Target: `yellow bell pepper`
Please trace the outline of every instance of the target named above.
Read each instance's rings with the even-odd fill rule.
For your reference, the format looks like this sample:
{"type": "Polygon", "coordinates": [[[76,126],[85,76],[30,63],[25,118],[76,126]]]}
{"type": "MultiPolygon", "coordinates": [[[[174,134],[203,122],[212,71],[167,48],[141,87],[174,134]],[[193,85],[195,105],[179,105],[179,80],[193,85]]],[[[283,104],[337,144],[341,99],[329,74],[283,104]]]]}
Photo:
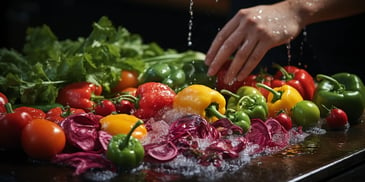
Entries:
{"type": "MultiPolygon", "coordinates": [[[[100,119],[101,129],[101,130],[105,131],[111,135],[124,134],[128,134],[128,132],[132,129],[135,124],[140,119],[133,115],[125,114],[110,114],[100,119]]],[[[143,123],[142,125],[140,125],[133,131],[132,136],[136,138],[141,140],[143,138],[147,135],[147,130],[143,123]]]]}
{"type": "Polygon", "coordinates": [[[266,85],[259,83],[258,82],[257,86],[260,87],[267,89],[269,92],[268,97],[267,95],[268,114],[269,117],[273,117],[277,115],[279,112],[283,111],[286,113],[291,114],[291,110],[295,105],[297,103],[303,100],[303,98],[299,92],[293,87],[289,85],[284,85],[280,87],[278,87],[272,88],[266,85]]]}
{"type": "Polygon", "coordinates": [[[179,110],[183,112],[189,113],[198,114],[210,122],[213,122],[219,119],[217,118],[213,112],[207,113],[207,108],[214,106],[219,113],[225,114],[226,110],[226,101],[223,95],[219,92],[207,86],[199,84],[194,84],[185,88],[176,94],[173,104],[173,108],[179,110]]]}

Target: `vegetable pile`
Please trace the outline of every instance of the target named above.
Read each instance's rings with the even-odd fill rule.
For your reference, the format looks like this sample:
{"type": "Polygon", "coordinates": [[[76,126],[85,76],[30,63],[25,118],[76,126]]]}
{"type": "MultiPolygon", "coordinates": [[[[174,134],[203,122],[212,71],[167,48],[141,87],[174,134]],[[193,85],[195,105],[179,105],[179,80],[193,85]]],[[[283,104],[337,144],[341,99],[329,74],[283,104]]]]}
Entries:
{"type": "Polygon", "coordinates": [[[206,76],[207,67],[204,63],[204,54],[194,51],[178,52],[172,49],[164,50],[155,43],[145,44],[139,35],[132,34],[122,27],[114,27],[108,17],[102,17],[93,24],[93,29],[88,37],[81,37],[76,40],[58,40],[48,26],[29,28],[27,32],[26,43],[22,52],[6,49],[0,49],[0,150],[22,150],[30,158],[75,168],[74,175],[81,175],[88,171],[107,170],[115,172],[139,170],[154,164],[167,164],[182,156],[194,160],[197,165],[220,167],[226,162],[233,161],[245,155],[252,156],[272,154],[284,149],[290,145],[304,140],[311,128],[319,128],[325,130],[345,130],[354,124],[360,124],[365,106],[365,86],[360,78],[350,73],[340,73],[330,76],[320,74],[313,77],[304,69],[290,65],[286,66],[272,65],[279,70],[273,74],[262,71],[258,74],[253,74],[240,83],[236,81],[228,85],[222,82],[229,64],[224,66],[215,77],[206,76]]]}

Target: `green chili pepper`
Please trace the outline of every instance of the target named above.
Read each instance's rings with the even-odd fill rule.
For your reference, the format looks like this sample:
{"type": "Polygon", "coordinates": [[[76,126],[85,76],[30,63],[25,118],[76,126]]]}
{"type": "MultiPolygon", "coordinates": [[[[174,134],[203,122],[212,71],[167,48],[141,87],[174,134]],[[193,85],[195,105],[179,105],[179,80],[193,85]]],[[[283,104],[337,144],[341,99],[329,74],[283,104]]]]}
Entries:
{"type": "Polygon", "coordinates": [[[230,91],[223,89],[221,91],[222,94],[230,96],[228,99],[227,105],[227,109],[232,109],[236,111],[242,111],[246,113],[250,118],[259,118],[265,121],[268,115],[268,108],[267,104],[266,99],[261,93],[259,90],[254,87],[250,86],[242,86],[234,93],[230,91]]]}
{"type": "Polygon", "coordinates": [[[142,122],[144,121],[138,120],[134,126],[132,128],[127,135],[123,134],[114,135],[110,141],[107,148],[106,157],[114,163],[118,165],[123,169],[129,169],[137,167],[143,160],[144,158],[144,149],[140,141],[132,136],[131,135],[136,128],[140,125],[144,123],[142,122]]]}
{"type": "Polygon", "coordinates": [[[358,123],[363,113],[365,106],[365,88],[363,83],[361,79],[356,75],[348,73],[338,73],[330,77],[330,76],[319,74],[315,77],[319,81],[313,99],[314,103],[316,103],[320,109],[321,117],[327,117],[328,112],[327,108],[337,107],[345,111],[348,117],[350,124],[358,123]]]}

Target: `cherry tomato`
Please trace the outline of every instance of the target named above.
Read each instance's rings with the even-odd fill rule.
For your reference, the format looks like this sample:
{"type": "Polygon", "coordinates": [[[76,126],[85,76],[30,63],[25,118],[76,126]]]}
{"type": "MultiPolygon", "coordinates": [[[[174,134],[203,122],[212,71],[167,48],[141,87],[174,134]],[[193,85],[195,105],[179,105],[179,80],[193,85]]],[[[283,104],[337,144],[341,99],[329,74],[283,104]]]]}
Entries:
{"type": "Polygon", "coordinates": [[[0,148],[11,149],[19,148],[21,143],[21,133],[23,129],[28,123],[32,122],[32,117],[29,113],[25,112],[13,112],[13,111],[9,103],[5,104],[9,113],[5,113],[1,114],[0,119],[0,148]]]}
{"type": "MultiPolygon", "coordinates": [[[[130,101],[125,99],[121,99],[121,100],[116,102],[115,105],[117,114],[118,113],[120,113],[131,114],[135,108],[135,104],[130,101]]],[[[135,96],[136,94],[137,88],[133,87],[129,87],[125,89],[123,89],[121,93],[130,94],[130,95],[135,96]]],[[[120,97],[124,97],[123,96],[122,94],[118,96],[120,97]]]]}
{"type": "Polygon", "coordinates": [[[44,119],[34,119],[33,121],[25,126],[22,132],[21,139],[23,149],[26,154],[30,157],[36,159],[47,160],[53,157],[57,154],[63,151],[66,144],[66,137],[64,132],[62,128],[57,124],[51,121],[44,119]]]}
{"type": "Polygon", "coordinates": [[[0,92],[0,113],[2,113],[6,112],[5,104],[8,103],[8,99],[4,94],[0,92]]]}
{"type": "Polygon", "coordinates": [[[286,113],[284,112],[279,113],[278,115],[276,115],[274,119],[276,119],[286,130],[290,130],[292,127],[292,120],[290,116],[286,113]]]}
{"type": "Polygon", "coordinates": [[[124,89],[130,87],[137,87],[137,86],[139,83],[138,77],[138,73],[136,71],[130,70],[124,70],[121,72],[120,79],[119,83],[111,90],[115,93],[121,92],[124,89]]]}
{"type": "Polygon", "coordinates": [[[333,108],[332,110],[331,108],[329,115],[325,118],[328,128],[333,129],[345,129],[348,125],[348,117],[346,113],[341,109],[337,108],[333,108]]]}
{"type": "Polygon", "coordinates": [[[21,111],[29,113],[32,117],[34,119],[44,119],[46,117],[46,113],[43,110],[31,107],[22,106],[22,107],[15,108],[14,111],[14,112],[18,112],[21,111]]]}
{"type": "Polygon", "coordinates": [[[114,104],[111,100],[103,99],[105,100],[103,100],[95,106],[95,114],[101,115],[102,116],[106,116],[113,113],[114,112],[116,112],[116,108],[114,104]]]}
{"type": "Polygon", "coordinates": [[[135,87],[129,87],[124,89],[120,92],[128,93],[134,96],[136,95],[137,88],[135,87]]]}

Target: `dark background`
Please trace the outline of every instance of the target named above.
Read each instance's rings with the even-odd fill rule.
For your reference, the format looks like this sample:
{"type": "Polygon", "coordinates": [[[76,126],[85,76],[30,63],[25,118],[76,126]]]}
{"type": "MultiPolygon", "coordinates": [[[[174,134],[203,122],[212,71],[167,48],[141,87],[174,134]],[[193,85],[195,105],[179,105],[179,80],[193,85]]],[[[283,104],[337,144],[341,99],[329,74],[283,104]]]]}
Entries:
{"type": "Polygon", "coordinates": [[[80,36],[84,37],[88,36],[92,29],[92,23],[98,20],[101,16],[105,16],[109,17],[115,26],[122,26],[128,29],[132,33],[140,34],[145,42],[156,42],[164,48],[172,48],[180,50],[195,49],[195,50],[206,51],[218,30],[226,21],[226,14],[229,0],[222,0],[217,2],[214,0],[195,0],[193,6],[193,17],[192,46],[188,46],[188,38],[190,14],[189,13],[189,0],[105,0],[101,1],[95,0],[64,0],[60,1],[38,0],[15,0],[11,1],[4,1],[5,5],[1,6],[2,20],[1,47],[14,48],[20,50],[24,43],[26,28],[30,26],[39,26],[46,23],[60,40],[68,38],[74,39],[80,36]]]}
{"type": "MultiPolygon", "coordinates": [[[[11,48],[21,50],[24,43],[26,28],[30,26],[40,26],[46,23],[59,39],[75,39],[79,37],[87,37],[92,29],[92,23],[96,21],[102,16],[108,16],[115,26],[122,26],[126,28],[132,33],[136,33],[141,35],[145,43],[155,42],[164,48],[172,48],[182,52],[189,49],[206,52],[218,31],[238,9],[265,3],[270,4],[278,0],[193,0],[193,11],[192,46],[188,46],[189,19],[190,21],[189,6],[190,0],[105,0],[101,1],[93,0],[64,0],[60,1],[38,0],[13,0],[11,1],[0,1],[1,18],[0,47],[11,48]]],[[[289,51],[291,58],[289,63],[287,44],[272,49],[265,56],[259,67],[271,67],[272,61],[284,65],[289,64],[305,68],[313,75],[318,73],[329,74],[340,72],[350,72],[358,75],[365,81],[364,60],[365,24],[365,14],[315,24],[307,26],[303,32],[291,42],[289,51]]]]}

